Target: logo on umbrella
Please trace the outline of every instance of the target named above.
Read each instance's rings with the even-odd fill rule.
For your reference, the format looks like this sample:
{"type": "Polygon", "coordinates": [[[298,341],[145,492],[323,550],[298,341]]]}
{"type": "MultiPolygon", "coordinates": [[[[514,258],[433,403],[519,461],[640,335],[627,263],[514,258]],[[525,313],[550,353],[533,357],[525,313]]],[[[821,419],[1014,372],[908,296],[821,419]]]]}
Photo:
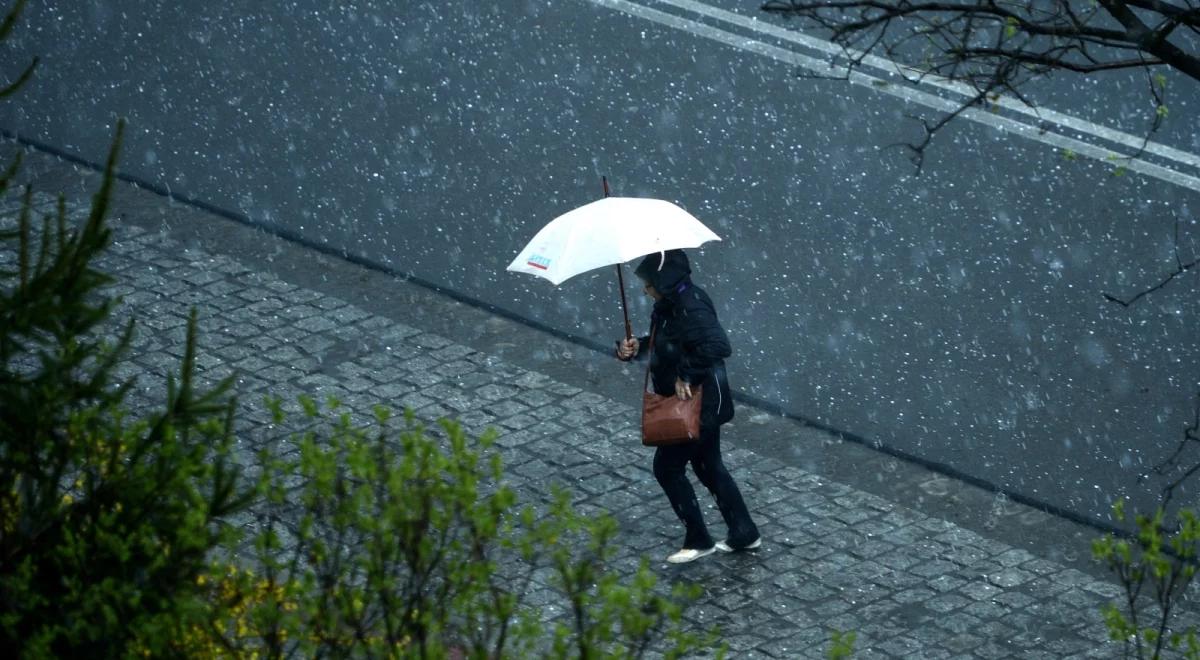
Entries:
{"type": "Polygon", "coordinates": [[[547,270],[551,262],[549,258],[539,255],[532,255],[527,262],[528,265],[542,270],[547,270]]]}

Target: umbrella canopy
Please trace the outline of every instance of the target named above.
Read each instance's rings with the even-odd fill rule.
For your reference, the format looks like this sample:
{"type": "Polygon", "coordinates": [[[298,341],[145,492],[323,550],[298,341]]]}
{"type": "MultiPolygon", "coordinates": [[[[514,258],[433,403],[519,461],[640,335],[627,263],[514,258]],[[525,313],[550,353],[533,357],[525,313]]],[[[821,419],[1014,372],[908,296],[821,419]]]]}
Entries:
{"type": "Polygon", "coordinates": [[[606,197],[559,216],[539,231],[508,267],[508,271],[532,274],[548,280],[557,286],[571,277],[593,269],[623,263],[644,255],[667,250],[698,247],[706,242],[721,239],[685,210],[667,201],[646,198],[606,197]]]}

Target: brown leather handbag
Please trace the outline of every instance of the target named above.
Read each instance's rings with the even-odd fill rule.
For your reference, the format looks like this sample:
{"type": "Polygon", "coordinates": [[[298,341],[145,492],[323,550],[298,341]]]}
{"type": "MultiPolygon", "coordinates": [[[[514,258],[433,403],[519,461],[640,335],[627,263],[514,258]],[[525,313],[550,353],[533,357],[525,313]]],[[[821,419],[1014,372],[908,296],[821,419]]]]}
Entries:
{"type": "MultiPolygon", "coordinates": [[[[643,391],[642,444],[646,446],[666,446],[696,441],[700,434],[700,419],[702,396],[702,387],[694,386],[692,399],[682,400],[675,396],[661,396],[651,391],[649,386],[650,370],[648,365],[643,391]]],[[[655,327],[650,336],[649,354],[651,359],[654,346],[655,327]]]]}

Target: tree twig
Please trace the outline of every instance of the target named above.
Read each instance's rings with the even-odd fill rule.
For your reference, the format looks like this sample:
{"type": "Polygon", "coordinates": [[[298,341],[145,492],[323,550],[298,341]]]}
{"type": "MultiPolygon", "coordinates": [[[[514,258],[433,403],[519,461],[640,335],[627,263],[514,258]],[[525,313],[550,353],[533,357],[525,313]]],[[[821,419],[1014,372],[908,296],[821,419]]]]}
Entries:
{"type": "MultiPolygon", "coordinates": [[[[1198,393],[1192,424],[1185,429],[1184,436],[1178,444],[1173,454],[1152,469],[1156,474],[1163,475],[1176,465],[1181,455],[1192,442],[1200,442],[1200,393],[1198,393]]],[[[1172,499],[1176,488],[1200,470],[1200,462],[1197,462],[1184,473],[1165,486],[1160,492],[1160,505],[1165,509],[1172,499]]]]}

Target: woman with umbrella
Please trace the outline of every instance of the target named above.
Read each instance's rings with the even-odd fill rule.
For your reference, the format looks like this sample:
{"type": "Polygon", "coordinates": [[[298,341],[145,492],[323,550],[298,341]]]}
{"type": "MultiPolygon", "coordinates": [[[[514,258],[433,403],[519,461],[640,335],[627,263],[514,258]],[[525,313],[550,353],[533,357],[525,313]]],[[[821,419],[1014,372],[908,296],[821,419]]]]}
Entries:
{"type": "MultiPolygon", "coordinates": [[[[651,321],[654,336],[650,367],[652,386],[656,394],[691,399],[694,386],[701,386],[701,412],[699,440],[656,448],[653,464],[654,474],[686,531],[682,549],[668,556],[668,563],[687,563],[721,550],[727,552],[758,548],[762,541],[738,487],[723,462],[720,449],[720,426],[732,419],[734,412],[723,359],[731,355],[731,346],[708,295],[691,281],[688,257],[679,249],[647,255],[634,272],[643,281],[645,293],[655,300],[651,321]],[[701,482],[713,496],[729,530],[725,541],[713,543],[685,467],[690,464],[701,482]]],[[[650,338],[626,338],[618,344],[617,358],[626,362],[646,354],[650,338]]]]}

